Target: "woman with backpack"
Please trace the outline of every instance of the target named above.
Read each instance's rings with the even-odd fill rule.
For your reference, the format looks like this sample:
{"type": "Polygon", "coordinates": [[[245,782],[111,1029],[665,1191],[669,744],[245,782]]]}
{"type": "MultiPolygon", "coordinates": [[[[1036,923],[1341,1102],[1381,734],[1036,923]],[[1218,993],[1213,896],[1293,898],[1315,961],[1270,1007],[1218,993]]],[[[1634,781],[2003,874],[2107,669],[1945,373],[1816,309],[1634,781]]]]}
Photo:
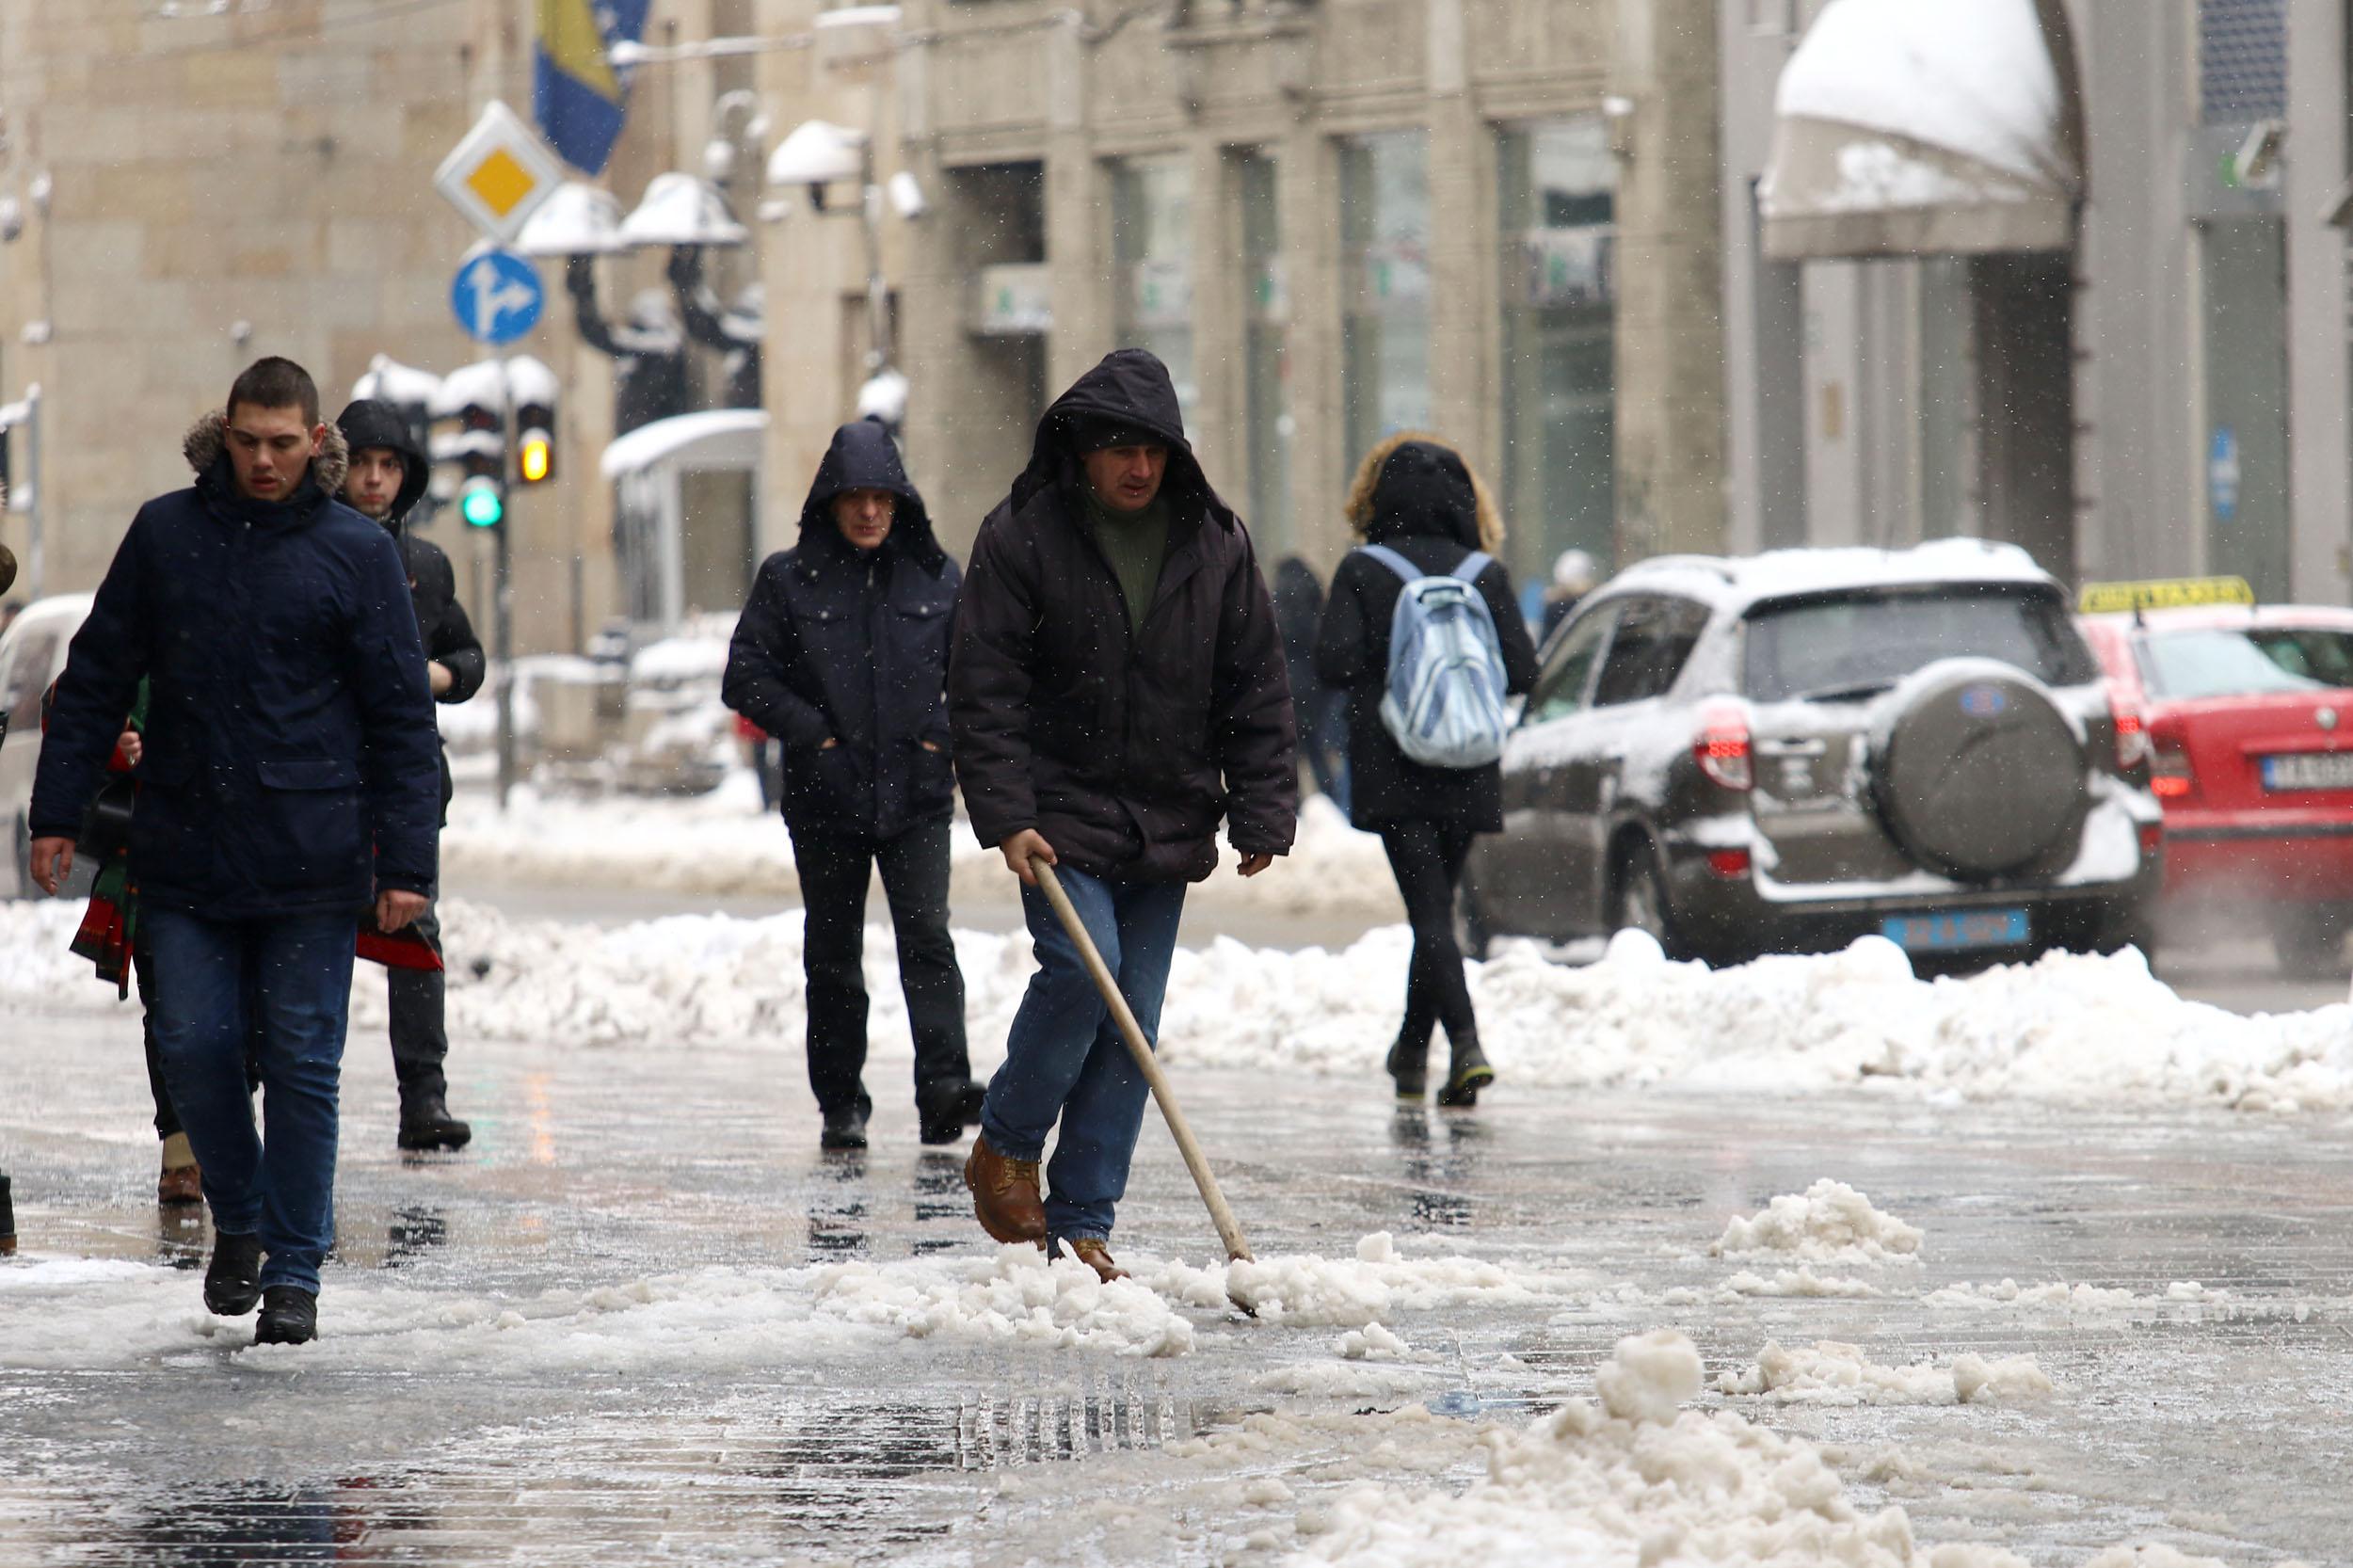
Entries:
{"type": "Polygon", "coordinates": [[[1457,888],[1472,835],[1502,829],[1498,757],[1505,727],[1501,697],[1529,690],[1536,673],[1535,654],[1504,567],[1493,556],[1503,533],[1493,502],[1453,448],[1430,436],[1403,432],[1374,448],[1359,466],[1345,510],[1365,546],[1351,552],[1335,573],[1319,631],[1315,668],[1325,684],[1347,691],[1353,824],[1381,836],[1414,932],[1404,1019],[1386,1062],[1401,1101],[1419,1103],[1427,1091],[1427,1057],[1434,1024],[1445,1025],[1451,1063],[1437,1097],[1441,1107],[1468,1108],[1496,1075],[1481,1050],[1453,918],[1457,888]]]}

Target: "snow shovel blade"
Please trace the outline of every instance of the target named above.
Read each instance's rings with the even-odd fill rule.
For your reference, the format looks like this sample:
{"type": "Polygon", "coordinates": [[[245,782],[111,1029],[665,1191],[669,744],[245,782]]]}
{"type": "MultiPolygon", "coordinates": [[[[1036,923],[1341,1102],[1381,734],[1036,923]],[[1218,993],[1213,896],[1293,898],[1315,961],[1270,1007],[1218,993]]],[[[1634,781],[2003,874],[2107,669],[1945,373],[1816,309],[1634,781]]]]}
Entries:
{"type": "MultiPolygon", "coordinates": [[[[1137,1019],[1050,866],[1043,857],[1032,856],[1030,863],[1034,876],[1078,951],[1119,1027],[1122,1035],[1164,1117],[1232,1262],[1255,1260],[1235,1216],[1226,1202],[1205,1156],[1176,1103],[1174,1091],[1137,1019]]],[[[1228,1288],[1228,1300],[1245,1315],[1256,1317],[1255,1309],[1228,1288]]]]}

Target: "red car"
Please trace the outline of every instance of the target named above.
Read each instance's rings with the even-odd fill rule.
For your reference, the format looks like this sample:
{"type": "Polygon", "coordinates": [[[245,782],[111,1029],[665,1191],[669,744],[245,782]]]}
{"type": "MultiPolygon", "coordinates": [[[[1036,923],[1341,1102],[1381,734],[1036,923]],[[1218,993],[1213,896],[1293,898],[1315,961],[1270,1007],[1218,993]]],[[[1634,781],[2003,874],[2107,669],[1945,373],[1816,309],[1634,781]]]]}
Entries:
{"type": "Polygon", "coordinates": [[[2121,731],[2137,718],[2145,737],[2151,787],[2162,805],[2166,839],[2164,901],[2175,910],[2256,905],[2268,925],[2282,968],[2306,975],[2338,971],[2343,936],[2353,917],[2353,611],[2331,607],[2257,604],[2244,581],[2099,585],[2085,590],[2082,630],[2110,679],[2121,731]]]}

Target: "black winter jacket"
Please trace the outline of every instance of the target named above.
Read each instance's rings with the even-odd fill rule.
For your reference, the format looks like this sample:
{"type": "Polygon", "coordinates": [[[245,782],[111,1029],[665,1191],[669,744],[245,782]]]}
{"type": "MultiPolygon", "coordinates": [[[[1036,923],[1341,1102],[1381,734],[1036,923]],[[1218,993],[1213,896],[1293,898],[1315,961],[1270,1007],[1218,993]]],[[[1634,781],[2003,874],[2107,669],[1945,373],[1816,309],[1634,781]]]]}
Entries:
{"type": "MultiPolygon", "coordinates": [[[[380,400],[360,400],[348,405],[336,421],[350,453],[372,447],[391,448],[403,457],[403,481],[387,525],[397,540],[426,658],[450,669],[453,683],[434,699],[440,704],[456,704],[472,699],[483,684],[487,667],[485,651],[457,596],[453,567],[442,549],[408,529],[409,514],[429,485],[430,464],[396,407],[380,400]]],[[[441,823],[455,790],[444,746],[440,758],[441,823]]]]}
{"type": "Polygon", "coordinates": [[[1223,817],[1237,852],[1286,854],[1294,840],[1297,789],[1293,716],[1273,611],[1242,521],[1214,494],[1187,443],[1167,369],[1143,349],[1111,353],[1051,406],[1041,422],[1029,465],[982,525],[958,605],[949,682],[956,769],[977,838],[993,847],[1022,829],[1036,828],[1064,862],[1093,874],[1164,881],[1206,879],[1218,862],[1214,835],[1223,817]],[[1069,444],[1076,424],[1106,417],[1146,429],[1169,445],[1163,491],[1173,502],[1168,545],[1153,602],[1134,633],[1117,578],[1083,520],[1082,476],[1069,444]]]}
{"type": "Polygon", "coordinates": [[[131,830],[131,870],[146,901],[223,920],[358,912],[382,888],[433,894],[436,870],[436,740],[423,653],[396,547],[382,529],[338,501],[345,447],[333,425],[304,484],[285,504],[254,503],[235,491],[218,413],[191,429],[183,450],[199,474],[195,487],[151,500],[136,517],[72,644],[39,765],[29,822],[35,836],[73,836],[145,676],[151,682],[139,801],[131,830]]]}
{"type": "MultiPolygon", "coordinates": [[[[1405,758],[1379,715],[1386,685],[1392,618],[1405,582],[1386,565],[1356,550],[1337,568],[1322,613],[1315,666],[1325,685],[1347,689],[1351,820],[1361,829],[1414,819],[1459,823],[1478,832],[1502,829],[1498,764],[1458,770],[1426,766],[1405,758]]],[[[1407,442],[1389,456],[1376,482],[1367,542],[1387,545],[1431,576],[1449,573],[1479,548],[1475,492],[1458,455],[1433,442],[1407,442]]],[[[1494,621],[1510,694],[1525,694],[1533,683],[1537,659],[1502,564],[1491,561],[1475,582],[1494,621]]]]}
{"type": "Polygon", "coordinates": [[[950,620],[961,574],[936,542],[920,496],[907,479],[890,434],[877,422],[860,421],[839,428],[802,507],[799,544],[766,560],[732,639],[722,692],[725,702],[780,741],[784,765],[783,816],[793,828],[831,826],[885,840],[953,810],[953,785],[943,696],[950,620]],[[844,539],[829,510],[839,493],[858,488],[887,489],[898,497],[891,532],[879,549],[862,552],[844,539]]]}

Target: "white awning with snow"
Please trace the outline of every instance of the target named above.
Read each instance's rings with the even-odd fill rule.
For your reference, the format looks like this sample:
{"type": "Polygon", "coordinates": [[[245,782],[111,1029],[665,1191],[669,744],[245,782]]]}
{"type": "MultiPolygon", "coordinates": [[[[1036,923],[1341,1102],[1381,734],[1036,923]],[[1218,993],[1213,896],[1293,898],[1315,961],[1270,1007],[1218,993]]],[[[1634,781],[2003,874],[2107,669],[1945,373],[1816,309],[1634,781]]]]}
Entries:
{"type": "Polygon", "coordinates": [[[599,468],[608,481],[649,470],[658,464],[671,462],[682,468],[745,471],[758,467],[769,415],[760,409],[722,409],[696,412],[652,422],[614,440],[602,452],[599,468]]]}
{"type": "Polygon", "coordinates": [[[2068,249],[2073,242],[2075,206],[2083,192],[2079,89],[2060,0],[1831,0],[1792,56],[1778,84],[1774,142],[1760,195],[1766,252],[1778,260],[2068,249]]]}

